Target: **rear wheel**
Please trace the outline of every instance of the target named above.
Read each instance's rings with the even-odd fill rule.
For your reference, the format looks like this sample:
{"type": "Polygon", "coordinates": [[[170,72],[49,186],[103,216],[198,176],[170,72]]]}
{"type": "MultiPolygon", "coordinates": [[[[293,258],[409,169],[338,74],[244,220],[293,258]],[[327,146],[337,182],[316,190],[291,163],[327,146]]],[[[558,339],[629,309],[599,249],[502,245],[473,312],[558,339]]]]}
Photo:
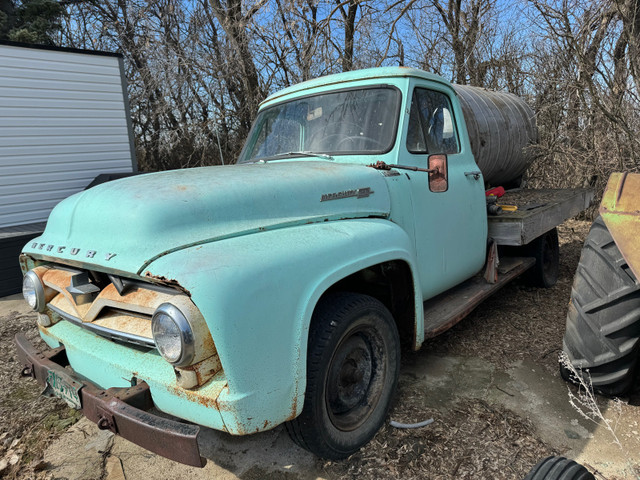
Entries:
{"type": "MultiPolygon", "coordinates": [[[[640,334],[640,285],[624,259],[602,219],[597,218],[588,234],[574,279],[563,344],[563,348],[579,374],[587,370],[595,391],[607,395],[621,395],[627,392],[633,384],[635,371],[637,366],[640,334]]],[[[567,368],[560,366],[563,379],[575,382],[567,368]]]]}
{"type": "Polygon", "coordinates": [[[551,456],[540,461],[528,474],[524,480],[595,480],[595,477],[586,468],[572,460],[563,457],[551,456]]]}
{"type": "Polygon", "coordinates": [[[534,257],[536,261],[535,265],[531,268],[526,277],[527,281],[534,286],[548,288],[553,287],[557,282],[559,271],[559,245],[557,229],[555,228],[535,239],[525,247],[526,255],[534,257]]]}
{"type": "Polygon", "coordinates": [[[397,329],[392,316],[382,303],[370,296],[351,293],[336,293],[328,295],[321,300],[313,316],[309,338],[307,368],[307,382],[304,407],[300,416],[286,424],[291,438],[302,447],[323,458],[334,459],[346,458],[372,439],[385,420],[397,382],[400,360],[400,344],[397,329]]]}

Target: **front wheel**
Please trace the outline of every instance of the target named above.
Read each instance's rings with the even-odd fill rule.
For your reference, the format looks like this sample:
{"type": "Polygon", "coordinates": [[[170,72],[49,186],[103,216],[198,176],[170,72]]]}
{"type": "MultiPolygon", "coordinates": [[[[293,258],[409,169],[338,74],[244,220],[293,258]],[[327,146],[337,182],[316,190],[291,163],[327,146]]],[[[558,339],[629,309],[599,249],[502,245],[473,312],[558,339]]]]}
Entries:
{"type": "Polygon", "coordinates": [[[320,457],[335,460],[347,457],[371,440],[382,425],[388,412],[399,374],[400,356],[400,341],[393,317],[382,303],[370,296],[352,293],[339,292],[326,295],[319,303],[313,316],[309,338],[307,361],[307,381],[303,411],[297,418],[287,423],[287,429],[292,439],[302,447],[320,457]]]}

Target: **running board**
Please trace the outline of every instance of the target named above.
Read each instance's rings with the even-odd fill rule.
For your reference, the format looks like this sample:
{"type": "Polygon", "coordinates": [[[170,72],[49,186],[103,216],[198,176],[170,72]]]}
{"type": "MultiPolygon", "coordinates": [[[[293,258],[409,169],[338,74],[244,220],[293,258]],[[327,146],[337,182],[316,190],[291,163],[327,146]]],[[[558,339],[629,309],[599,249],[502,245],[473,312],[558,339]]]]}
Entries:
{"type": "Polygon", "coordinates": [[[501,257],[498,269],[498,279],[496,283],[490,284],[479,274],[457,286],[431,299],[424,302],[424,313],[425,339],[434,337],[449,329],[467,316],[484,300],[495,293],[505,285],[523,273],[535,264],[535,259],[531,257],[501,257]]]}

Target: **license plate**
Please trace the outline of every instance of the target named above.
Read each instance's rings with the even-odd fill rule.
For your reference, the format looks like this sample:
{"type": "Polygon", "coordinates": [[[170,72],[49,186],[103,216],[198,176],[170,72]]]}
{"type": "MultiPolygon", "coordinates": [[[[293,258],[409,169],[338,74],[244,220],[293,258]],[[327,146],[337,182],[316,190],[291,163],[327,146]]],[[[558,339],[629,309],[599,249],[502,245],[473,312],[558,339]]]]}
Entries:
{"type": "Polygon", "coordinates": [[[82,385],[75,381],[69,376],[59,372],[49,370],[47,378],[47,386],[43,394],[46,395],[54,395],[62,399],[70,406],[77,409],[81,409],[81,403],[79,393],[79,391],[82,385]]]}

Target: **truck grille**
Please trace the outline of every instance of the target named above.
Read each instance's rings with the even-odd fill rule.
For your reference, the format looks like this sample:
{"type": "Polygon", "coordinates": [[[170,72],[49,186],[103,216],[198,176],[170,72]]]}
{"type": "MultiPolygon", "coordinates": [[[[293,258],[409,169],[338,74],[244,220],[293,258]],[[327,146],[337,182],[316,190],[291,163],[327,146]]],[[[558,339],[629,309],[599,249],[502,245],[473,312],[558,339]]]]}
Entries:
{"type": "Polygon", "coordinates": [[[37,268],[46,269],[40,276],[47,290],[47,312],[53,324],[61,320],[66,320],[110,339],[149,348],[155,348],[151,330],[151,319],[154,312],[160,304],[173,301],[177,296],[187,296],[176,290],[139,281],[110,276],[97,272],[90,272],[54,265],[37,268]]]}

